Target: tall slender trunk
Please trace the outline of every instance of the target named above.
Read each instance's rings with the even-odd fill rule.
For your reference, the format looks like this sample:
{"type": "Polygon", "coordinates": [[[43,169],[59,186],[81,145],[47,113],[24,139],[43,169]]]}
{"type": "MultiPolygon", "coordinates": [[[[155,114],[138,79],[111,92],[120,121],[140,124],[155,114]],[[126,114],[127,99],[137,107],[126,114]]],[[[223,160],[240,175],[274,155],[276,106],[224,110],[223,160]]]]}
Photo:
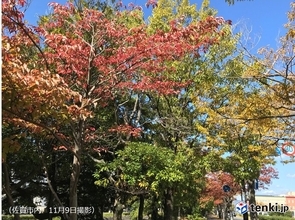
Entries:
{"type": "MultiPolygon", "coordinates": [[[[78,193],[77,195],[78,182],[81,170],[81,154],[83,143],[83,135],[84,127],[85,123],[82,117],[77,125],[77,130],[73,131],[74,141],[73,157],[72,168],[70,179],[70,188],[69,203],[69,207],[71,211],[71,207],[72,208],[74,209],[78,207],[78,193]]],[[[73,214],[70,210],[69,218],[71,220],[77,220],[77,212],[74,211],[73,214]]]]}
{"type": "Polygon", "coordinates": [[[164,210],[164,220],[173,220],[173,191],[171,187],[167,188],[167,189],[165,193],[164,210]]]}
{"type": "Polygon", "coordinates": [[[140,204],[139,202],[138,216],[138,220],[143,220],[143,216],[144,206],[144,195],[139,195],[139,200],[140,204]]]}
{"type": "MultiPolygon", "coordinates": [[[[242,182],[242,186],[244,194],[244,202],[247,203],[249,198],[248,199],[247,194],[246,185],[247,181],[243,180],[242,182]]],[[[243,220],[248,220],[248,213],[247,211],[244,215],[243,213],[243,220]]]]}
{"type": "MultiPolygon", "coordinates": [[[[14,207],[15,204],[14,203],[11,192],[10,180],[9,176],[9,171],[8,166],[6,162],[4,162],[2,163],[2,167],[4,174],[4,187],[5,185],[4,191],[7,197],[8,202],[10,207],[14,207]]],[[[20,220],[20,215],[18,214],[14,214],[14,220],[20,220]]]]}
{"type": "MultiPolygon", "coordinates": [[[[70,187],[69,204],[70,210],[73,206],[73,208],[77,208],[78,206],[78,200],[77,189],[78,181],[80,173],[81,166],[80,162],[80,152],[79,145],[78,147],[76,143],[73,151],[76,155],[73,156],[72,169],[72,171],[70,179],[70,187]],[[78,156],[79,158],[77,158],[78,156]]],[[[75,212],[69,214],[69,219],[72,220],[77,220],[77,213],[75,212]]]]}
{"type": "MultiPolygon", "coordinates": [[[[255,204],[256,206],[255,193],[255,182],[253,179],[252,181],[248,181],[249,187],[249,204],[255,204]]],[[[256,220],[258,219],[257,212],[250,212],[250,219],[252,220],[256,220]]]]}
{"type": "Polygon", "coordinates": [[[151,219],[153,220],[157,220],[158,218],[158,207],[157,203],[158,199],[156,196],[153,196],[152,201],[152,208],[151,219]]]}
{"type": "Polygon", "coordinates": [[[226,220],[227,216],[227,204],[228,203],[224,202],[223,215],[223,220],[226,220]]]}
{"type": "Polygon", "coordinates": [[[218,218],[221,219],[222,217],[222,208],[220,204],[218,205],[217,206],[218,218]]]}
{"type": "MultiPolygon", "coordinates": [[[[49,189],[49,195],[48,200],[47,211],[51,209],[49,208],[53,206],[53,197],[51,192],[49,189]]],[[[48,220],[52,220],[53,215],[51,214],[53,213],[49,212],[48,219],[48,220]]]]}
{"type": "MultiPolygon", "coordinates": [[[[57,192],[55,179],[56,167],[56,154],[57,153],[53,152],[52,151],[51,164],[50,168],[49,173],[50,171],[49,176],[52,186],[55,191],[56,192],[57,192]]],[[[53,195],[50,189],[49,190],[49,196],[48,201],[47,210],[49,210],[49,208],[53,206],[53,195]]],[[[49,213],[48,220],[52,220],[53,216],[50,211],[49,213]]]]}

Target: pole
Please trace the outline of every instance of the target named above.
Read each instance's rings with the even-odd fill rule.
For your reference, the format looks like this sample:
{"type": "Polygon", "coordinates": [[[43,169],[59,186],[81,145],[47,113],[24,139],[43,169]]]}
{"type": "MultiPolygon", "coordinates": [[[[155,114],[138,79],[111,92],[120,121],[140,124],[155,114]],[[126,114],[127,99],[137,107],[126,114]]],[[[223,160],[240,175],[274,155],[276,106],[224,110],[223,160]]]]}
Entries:
{"type": "Polygon", "coordinates": [[[244,215],[243,213],[243,220],[248,220],[248,213],[247,211],[244,215]]]}
{"type": "MultiPolygon", "coordinates": [[[[244,195],[245,202],[247,205],[248,206],[247,198],[248,200],[247,195],[248,188],[248,184],[247,182],[244,186],[245,192],[244,190],[245,194],[245,197],[244,195]]],[[[248,220],[248,210],[247,212],[243,214],[243,220],[248,220]]]]}

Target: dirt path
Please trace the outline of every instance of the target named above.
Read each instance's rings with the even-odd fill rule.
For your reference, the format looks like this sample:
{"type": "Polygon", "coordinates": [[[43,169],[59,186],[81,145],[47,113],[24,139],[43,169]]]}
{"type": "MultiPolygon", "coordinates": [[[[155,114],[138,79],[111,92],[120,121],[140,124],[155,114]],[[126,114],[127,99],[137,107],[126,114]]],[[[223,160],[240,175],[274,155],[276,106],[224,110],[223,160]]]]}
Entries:
{"type": "Polygon", "coordinates": [[[220,220],[217,216],[213,215],[209,215],[207,218],[207,220],[220,220]]]}

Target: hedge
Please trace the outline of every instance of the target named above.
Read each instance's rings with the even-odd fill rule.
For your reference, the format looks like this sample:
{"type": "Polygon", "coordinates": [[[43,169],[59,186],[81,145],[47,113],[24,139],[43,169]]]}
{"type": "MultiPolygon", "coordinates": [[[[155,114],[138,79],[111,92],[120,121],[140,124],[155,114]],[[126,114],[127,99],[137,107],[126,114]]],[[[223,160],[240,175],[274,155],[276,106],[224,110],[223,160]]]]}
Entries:
{"type": "Polygon", "coordinates": [[[294,218],[292,218],[284,216],[269,216],[259,215],[258,218],[260,220],[294,220],[294,218]]]}

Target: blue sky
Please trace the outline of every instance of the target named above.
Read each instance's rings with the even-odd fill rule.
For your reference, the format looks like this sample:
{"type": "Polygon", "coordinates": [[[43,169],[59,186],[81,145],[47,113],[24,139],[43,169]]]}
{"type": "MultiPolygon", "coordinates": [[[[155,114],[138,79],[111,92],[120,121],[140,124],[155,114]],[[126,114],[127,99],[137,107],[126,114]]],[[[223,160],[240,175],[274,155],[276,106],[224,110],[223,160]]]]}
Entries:
{"type": "MultiPolygon", "coordinates": [[[[251,30],[248,40],[249,39],[255,42],[255,46],[251,52],[255,53],[260,47],[269,46],[277,49],[279,36],[281,36],[286,32],[283,26],[287,20],[287,12],[290,7],[291,0],[271,0],[236,1],[234,5],[229,6],[224,0],[211,0],[211,6],[218,11],[218,16],[231,20],[238,30],[241,28],[251,30]]],[[[283,164],[279,161],[286,159],[287,156],[277,157],[278,163],[274,166],[279,172],[279,179],[274,179],[268,190],[259,190],[256,194],[274,194],[278,195],[285,194],[290,191],[295,192],[295,163],[289,164],[283,164]]],[[[31,4],[26,13],[26,18],[31,24],[35,24],[38,17],[38,15],[43,15],[49,12],[47,4],[53,1],[47,0],[31,0],[31,4]]],[[[145,6],[146,0],[132,0],[137,5],[145,6]]],[[[198,9],[202,1],[198,0],[190,0],[193,5],[196,2],[198,9]]],[[[56,0],[55,2],[65,3],[65,0],[56,0]]],[[[148,10],[144,9],[145,13],[150,13],[151,9],[148,10]]],[[[128,0],[123,1],[126,2],[130,2],[128,0]]]]}

